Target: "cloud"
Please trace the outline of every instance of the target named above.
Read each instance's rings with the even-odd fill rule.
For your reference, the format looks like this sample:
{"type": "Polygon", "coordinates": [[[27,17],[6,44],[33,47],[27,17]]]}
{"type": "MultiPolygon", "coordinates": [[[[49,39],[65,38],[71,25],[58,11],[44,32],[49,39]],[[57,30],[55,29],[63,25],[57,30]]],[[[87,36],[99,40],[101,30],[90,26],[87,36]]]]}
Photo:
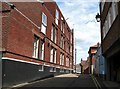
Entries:
{"type": "Polygon", "coordinates": [[[95,1],[92,0],[91,2],[87,0],[74,0],[76,1],[70,0],[65,0],[62,2],[58,2],[58,6],[59,6],[65,18],[70,18],[67,21],[69,26],[70,26],[71,29],[74,28],[74,36],[76,39],[75,46],[77,50],[77,63],[79,63],[81,58],[86,59],[87,59],[89,47],[93,45],[97,44],[97,42],[100,42],[100,29],[99,24],[101,23],[97,23],[95,19],[95,15],[96,15],[98,11],[99,13],[99,7],[98,9],[99,4],[97,0],[95,1]]]}

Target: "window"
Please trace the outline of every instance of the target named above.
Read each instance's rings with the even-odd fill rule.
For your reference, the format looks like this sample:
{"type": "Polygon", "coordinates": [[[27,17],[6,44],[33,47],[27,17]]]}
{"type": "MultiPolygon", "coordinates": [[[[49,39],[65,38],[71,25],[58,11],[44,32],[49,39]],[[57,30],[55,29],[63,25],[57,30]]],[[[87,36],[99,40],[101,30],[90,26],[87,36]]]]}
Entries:
{"type": "Polygon", "coordinates": [[[72,44],[70,47],[70,53],[72,56],[72,44]]]}
{"type": "Polygon", "coordinates": [[[56,43],[57,41],[57,30],[54,25],[52,25],[51,36],[51,40],[56,43]]]}
{"type": "Polygon", "coordinates": [[[56,63],[57,57],[57,52],[55,48],[51,47],[50,56],[50,62],[55,63],[56,63]]]}
{"type": "Polygon", "coordinates": [[[105,26],[106,31],[106,35],[109,30],[108,19],[108,15],[106,18],[105,24],[106,28],[105,26]]]}
{"type": "Polygon", "coordinates": [[[39,71],[44,71],[44,66],[43,65],[39,65],[39,71]]]}
{"type": "Polygon", "coordinates": [[[106,34],[105,29],[105,25],[104,25],[102,30],[103,32],[103,40],[106,34]]]}
{"type": "Polygon", "coordinates": [[[68,42],[66,44],[66,50],[69,54],[70,48],[70,46],[68,42]]]}
{"type": "Polygon", "coordinates": [[[66,57],[66,66],[69,67],[70,65],[69,66],[70,63],[69,59],[70,58],[66,57]]]}
{"type": "Polygon", "coordinates": [[[62,52],[60,55],[60,65],[64,65],[64,54],[62,52]]]}
{"type": "Polygon", "coordinates": [[[118,11],[117,2],[112,2],[112,9],[113,21],[114,21],[118,13],[118,12],[117,9],[118,11]]]}
{"type": "Polygon", "coordinates": [[[47,21],[47,17],[43,12],[42,14],[42,21],[41,32],[45,34],[46,34],[47,21]]]}
{"type": "Polygon", "coordinates": [[[108,25],[109,29],[110,29],[112,21],[112,19],[111,8],[110,9],[108,13],[108,25]]]}
{"type": "Polygon", "coordinates": [[[53,62],[53,48],[51,48],[50,55],[50,62],[53,62]]]}
{"type": "Polygon", "coordinates": [[[56,68],[54,67],[50,67],[50,72],[56,72],[56,68]]]}
{"type": "Polygon", "coordinates": [[[72,68],[73,63],[72,62],[72,58],[70,58],[70,68],[72,68]]]}
{"type": "Polygon", "coordinates": [[[64,69],[62,68],[61,67],[60,72],[64,72],[64,69]]]}
{"type": "Polygon", "coordinates": [[[65,33],[65,23],[63,23],[63,33],[65,33]]]}
{"type": "Polygon", "coordinates": [[[60,47],[64,49],[64,39],[62,35],[61,36],[60,47]]]}
{"type": "Polygon", "coordinates": [[[66,70],[66,73],[69,73],[69,70],[66,70]]]}
{"type": "Polygon", "coordinates": [[[54,63],[56,63],[57,57],[57,51],[55,49],[54,54],[54,63]]]}
{"type": "Polygon", "coordinates": [[[63,31],[63,18],[61,16],[61,31],[63,31]]]}
{"type": "Polygon", "coordinates": [[[72,39],[72,32],[70,37],[71,45],[73,40],[72,39]]]}
{"type": "Polygon", "coordinates": [[[107,0],[101,0],[101,10],[102,12],[105,4],[105,2],[107,0]]]}
{"type": "Polygon", "coordinates": [[[58,26],[59,14],[58,10],[56,10],[56,11],[56,16],[55,21],[58,26]]]}
{"type": "Polygon", "coordinates": [[[44,43],[41,39],[40,44],[40,52],[39,55],[40,53],[39,58],[42,60],[44,60],[44,43]]]}
{"type": "Polygon", "coordinates": [[[35,36],[34,37],[34,45],[33,56],[34,58],[38,58],[38,47],[39,41],[39,37],[35,36]]]}
{"type": "Polygon", "coordinates": [[[111,6],[106,17],[105,22],[103,26],[103,40],[104,38],[108,32],[110,28],[118,14],[118,13],[117,9],[118,11],[117,2],[112,2],[111,6]]]}

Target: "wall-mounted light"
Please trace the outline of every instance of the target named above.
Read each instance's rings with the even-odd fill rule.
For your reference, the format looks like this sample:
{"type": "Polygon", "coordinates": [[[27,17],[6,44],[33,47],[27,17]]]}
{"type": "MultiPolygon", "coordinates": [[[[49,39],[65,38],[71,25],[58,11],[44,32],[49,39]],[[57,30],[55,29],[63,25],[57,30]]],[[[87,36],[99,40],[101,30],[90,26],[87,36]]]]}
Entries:
{"type": "MultiPolygon", "coordinates": [[[[15,8],[15,5],[12,4],[8,4],[12,10],[13,9],[15,8]]],[[[11,12],[11,10],[2,10],[2,13],[6,13],[11,12]]]]}
{"type": "Polygon", "coordinates": [[[100,16],[98,12],[96,16],[97,17],[95,17],[98,23],[99,21],[100,23],[100,16]]]}
{"type": "Polygon", "coordinates": [[[14,9],[16,6],[12,4],[10,4],[11,9],[14,9]]]}

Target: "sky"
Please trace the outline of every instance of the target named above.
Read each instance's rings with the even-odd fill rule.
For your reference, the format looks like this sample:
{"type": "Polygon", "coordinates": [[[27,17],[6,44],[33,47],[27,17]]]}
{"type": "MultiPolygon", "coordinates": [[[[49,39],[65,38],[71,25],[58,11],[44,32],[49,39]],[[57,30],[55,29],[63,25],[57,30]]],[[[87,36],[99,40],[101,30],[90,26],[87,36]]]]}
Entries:
{"type": "Polygon", "coordinates": [[[95,17],[96,15],[99,11],[99,2],[96,0],[56,0],[57,3],[62,13],[65,18],[66,20],[67,18],[67,22],[71,29],[75,29],[74,30],[75,45],[74,45],[77,50],[76,59],[77,64],[80,63],[82,57],[83,60],[87,60],[89,47],[95,45],[99,42],[100,42],[100,23],[96,21],[95,17]]]}

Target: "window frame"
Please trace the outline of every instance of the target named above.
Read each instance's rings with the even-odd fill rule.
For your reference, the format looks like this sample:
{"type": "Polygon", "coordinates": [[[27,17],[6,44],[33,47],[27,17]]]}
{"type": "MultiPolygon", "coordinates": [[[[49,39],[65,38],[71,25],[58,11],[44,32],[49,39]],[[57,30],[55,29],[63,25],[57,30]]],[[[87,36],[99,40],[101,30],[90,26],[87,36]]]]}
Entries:
{"type": "Polygon", "coordinates": [[[41,31],[42,33],[46,34],[46,29],[47,29],[47,16],[45,15],[45,13],[42,12],[42,24],[41,24],[41,31]],[[44,20],[45,19],[45,20],[44,20]],[[45,21],[45,22],[44,22],[45,21]]]}
{"type": "Polygon", "coordinates": [[[58,26],[59,22],[59,12],[56,8],[55,18],[55,22],[58,26]]]}
{"type": "Polygon", "coordinates": [[[39,37],[35,35],[34,34],[34,38],[33,49],[33,56],[31,57],[35,58],[38,58],[39,46],[39,37]]]}
{"type": "Polygon", "coordinates": [[[45,44],[42,40],[41,38],[40,42],[40,46],[38,47],[40,47],[39,51],[40,49],[39,54],[39,58],[40,60],[44,60],[45,47],[45,44]]]}
{"type": "Polygon", "coordinates": [[[39,65],[39,70],[37,71],[44,71],[44,65],[39,65]]]}

